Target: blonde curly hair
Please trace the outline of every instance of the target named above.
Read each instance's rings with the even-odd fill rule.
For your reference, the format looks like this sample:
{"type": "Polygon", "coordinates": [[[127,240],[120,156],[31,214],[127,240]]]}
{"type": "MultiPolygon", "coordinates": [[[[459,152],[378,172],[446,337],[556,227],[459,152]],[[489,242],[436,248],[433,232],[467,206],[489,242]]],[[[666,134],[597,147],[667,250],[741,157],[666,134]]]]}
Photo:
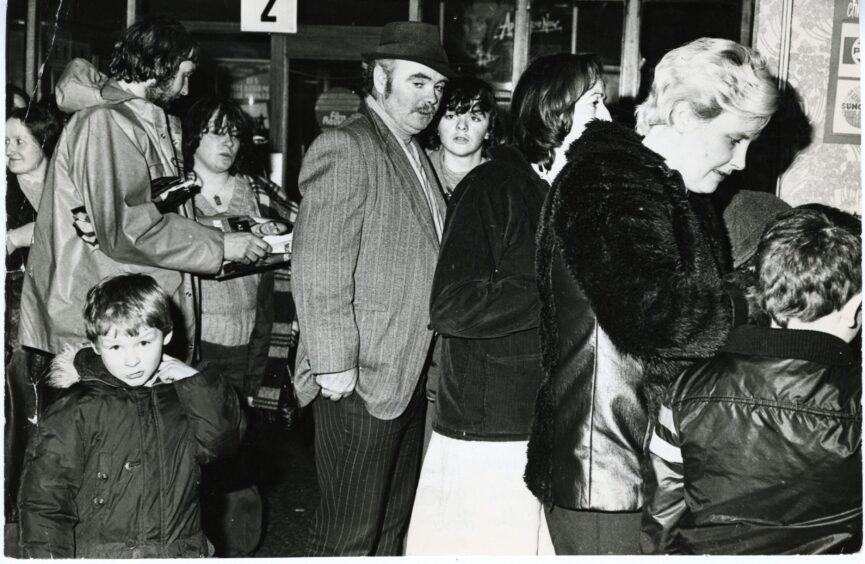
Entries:
{"type": "Polygon", "coordinates": [[[648,98],[636,108],[636,132],[645,136],[651,127],[657,125],[673,125],[673,112],[679,103],[686,103],[695,116],[708,121],[727,111],[749,119],[761,120],[766,124],[777,108],[779,95],[775,79],[769,71],[765,59],[758,53],[731,40],[714,38],[700,38],[668,52],[656,66],[654,80],[648,98]]]}

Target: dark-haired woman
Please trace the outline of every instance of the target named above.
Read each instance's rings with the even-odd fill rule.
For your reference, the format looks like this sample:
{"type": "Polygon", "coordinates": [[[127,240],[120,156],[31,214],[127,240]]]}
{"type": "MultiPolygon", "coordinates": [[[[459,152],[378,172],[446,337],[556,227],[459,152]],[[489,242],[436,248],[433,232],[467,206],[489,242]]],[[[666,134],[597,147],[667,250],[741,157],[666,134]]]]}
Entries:
{"type": "MultiPolygon", "coordinates": [[[[232,100],[204,99],[192,105],[183,119],[183,153],[187,169],[195,172],[203,186],[193,199],[197,217],[242,216],[266,217],[292,224],[294,204],[289,203],[282,188],[255,174],[251,120],[232,100]]],[[[201,279],[201,337],[202,357],[220,363],[225,377],[245,397],[254,390],[263,375],[263,364],[250,354],[249,347],[256,321],[260,283],[267,282],[268,275],[252,274],[222,281],[201,279]]]]}
{"type": "MultiPolygon", "coordinates": [[[[191,106],[183,118],[183,154],[187,169],[195,172],[202,184],[201,190],[194,198],[196,217],[243,216],[267,217],[291,224],[296,210],[287,200],[283,189],[254,174],[251,118],[232,100],[202,99],[191,106]]],[[[250,274],[225,280],[201,279],[201,358],[219,367],[223,376],[236,390],[244,400],[254,392],[264,376],[268,343],[271,333],[274,282],[272,272],[250,274]]],[[[254,484],[252,462],[242,454],[207,471],[204,491],[212,497],[204,500],[206,509],[209,501],[222,509],[219,521],[206,529],[216,545],[218,556],[235,557],[250,556],[260,541],[262,516],[261,499],[254,484]]]]}
{"type": "Polygon", "coordinates": [[[534,275],[535,235],[541,208],[550,183],[564,164],[566,149],[592,119],[610,119],[604,104],[603,70],[595,57],[588,55],[556,55],[537,59],[525,71],[514,92],[512,103],[514,145],[492,148],[490,161],[472,170],[458,186],[451,199],[432,290],[430,312],[432,326],[442,337],[442,368],[432,438],[423,465],[407,539],[407,554],[491,554],[522,555],[553,554],[541,505],[526,488],[522,479],[534,400],[542,376],[538,332],[539,299],[534,275]]]}
{"type": "Polygon", "coordinates": [[[14,108],[7,117],[6,124],[5,144],[7,171],[7,232],[6,236],[7,270],[10,271],[10,259],[14,264],[13,269],[17,269],[26,262],[26,250],[30,245],[32,239],[35,216],[38,209],[49,162],[61,130],[62,124],[56,115],[38,105],[32,105],[28,108],[14,108]]]}
{"type": "Polygon", "coordinates": [[[28,420],[35,417],[37,408],[34,387],[35,378],[45,368],[44,357],[32,354],[18,345],[17,335],[24,271],[33,235],[35,218],[40,203],[48,165],[62,127],[60,119],[42,106],[31,104],[29,108],[15,108],[9,112],[5,126],[6,184],[6,246],[5,357],[6,376],[5,473],[6,520],[13,519],[16,506],[17,485],[27,434],[28,420]]]}

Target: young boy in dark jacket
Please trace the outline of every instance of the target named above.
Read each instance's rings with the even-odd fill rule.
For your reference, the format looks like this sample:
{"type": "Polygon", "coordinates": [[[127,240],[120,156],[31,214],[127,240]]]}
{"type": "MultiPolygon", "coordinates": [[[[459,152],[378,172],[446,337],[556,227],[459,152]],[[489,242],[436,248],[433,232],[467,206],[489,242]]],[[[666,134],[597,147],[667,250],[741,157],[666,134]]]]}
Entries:
{"type": "Polygon", "coordinates": [[[661,409],[650,447],[654,477],[647,485],[649,503],[644,507],[642,547],[646,553],[782,554],[855,552],[862,542],[861,397],[861,359],[849,345],[861,328],[861,235],[832,215],[815,209],[793,209],[781,214],[762,236],[757,253],[758,278],[754,296],[772,320],[772,328],[744,326],[734,329],[717,356],[687,369],[672,386],[661,409]]]}
{"type": "Polygon", "coordinates": [[[217,375],[205,368],[200,372],[161,352],[173,334],[168,297],[150,276],[129,273],[104,280],[89,291],[84,312],[86,333],[93,346],[64,352],[55,359],[50,377],[50,385],[66,389],[44,414],[28,448],[19,499],[22,555],[29,558],[155,558],[208,556],[212,550],[201,529],[199,503],[200,465],[237,450],[244,424],[237,397],[217,375]]]}

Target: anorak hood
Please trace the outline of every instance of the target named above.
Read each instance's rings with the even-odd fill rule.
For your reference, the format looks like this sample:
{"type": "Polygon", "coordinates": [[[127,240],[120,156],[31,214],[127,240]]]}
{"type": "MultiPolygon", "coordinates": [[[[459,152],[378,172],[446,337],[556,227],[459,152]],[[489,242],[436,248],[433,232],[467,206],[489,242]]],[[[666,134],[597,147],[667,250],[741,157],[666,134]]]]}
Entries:
{"type": "Polygon", "coordinates": [[[82,349],[78,349],[68,344],[61,353],[55,356],[51,363],[51,367],[48,378],[48,383],[51,387],[64,389],[69,387],[81,380],[81,376],[78,372],[74,363],[76,354],[82,349]]]}
{"type": "Polygon", "coordinates": [[[101,73],[87,60],[80,58],[75,58],[67,65],[55,88],[57,107],[67,113],[73,113],[87,108],[110,103],[117,103],[136,98],[134,94],[122,89],[116,81],[101,73]]]}
{"type": "MultiPolygon", "coordinates": [[[[48,385],[54,388],[65,389],[81,381],[90,381],[97,380],[112,387],[120,388],[135,389],[135,387],[131,386],[111,375],[105,367],[99,355],[89,346],[78,348],[68,344],[62,352],[53,359],[48,377],[48,385]]],[[[153,385],[163,385],[164,382],[157,381],[153,385]]]]}

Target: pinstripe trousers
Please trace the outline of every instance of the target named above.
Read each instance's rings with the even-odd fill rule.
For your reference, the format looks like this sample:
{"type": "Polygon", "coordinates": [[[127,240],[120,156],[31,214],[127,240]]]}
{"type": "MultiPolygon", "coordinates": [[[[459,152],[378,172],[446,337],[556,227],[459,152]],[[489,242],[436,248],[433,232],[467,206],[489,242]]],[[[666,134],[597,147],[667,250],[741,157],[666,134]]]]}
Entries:
{"type": "Polygon", "coordinates": [[[317,477],[321,493],[321,497],[310,527],[306,553],[311,556],[398,556],[403,554],[405,536],[418,484],[426,403],[422,393],[424,379],[421,379],[406,410],[394,420],[381,420],[369,414],[362,399],[355,393],[335,403],[320,396],[313,403],[315,426],[315,456],[317,477]]]}

